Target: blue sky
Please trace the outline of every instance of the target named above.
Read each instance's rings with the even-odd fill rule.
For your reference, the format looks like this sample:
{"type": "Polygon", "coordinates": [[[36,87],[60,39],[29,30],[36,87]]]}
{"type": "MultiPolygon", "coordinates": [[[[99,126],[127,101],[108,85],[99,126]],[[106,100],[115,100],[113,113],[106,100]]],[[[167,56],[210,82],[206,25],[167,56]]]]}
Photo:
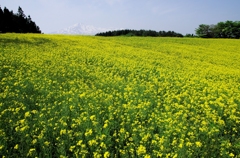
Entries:
{"type": "Polygon", "coordinates": [[[87,25],[92,25],[96,27],[109,28],[143,29],[149,29],[158,31],[163,30],[167,31],[170,30],[184,34],[189,33],[195,33],[195,29],[201,24],[215,24],[221,21],[231,20],[234,21],[240,21],[240,0],[1,0],[0,4],[2,9],[6,7],[16,13],[19,5],[21,7],[26,15],[30,15],[32,19],[40,28],[45,33],[50,33],[73,25],[77,23],[81,23],[87,25]]]}

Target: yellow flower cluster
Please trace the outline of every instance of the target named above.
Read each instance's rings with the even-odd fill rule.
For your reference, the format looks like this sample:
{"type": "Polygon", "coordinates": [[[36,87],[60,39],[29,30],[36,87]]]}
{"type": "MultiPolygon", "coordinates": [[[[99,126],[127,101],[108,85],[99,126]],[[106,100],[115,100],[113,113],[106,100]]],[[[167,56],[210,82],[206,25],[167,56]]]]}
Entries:
{"type": "Polygon", "coordinates": [[[2,34],[0,38],[0,138],[0,156],[5,157],[141,157],[147,158],[161,157],[240,157],[240,61],[240,40],[220,39],[161,38],[119,37],[110,38],[104,37],[48,35],[18,34],[2,34]]]}

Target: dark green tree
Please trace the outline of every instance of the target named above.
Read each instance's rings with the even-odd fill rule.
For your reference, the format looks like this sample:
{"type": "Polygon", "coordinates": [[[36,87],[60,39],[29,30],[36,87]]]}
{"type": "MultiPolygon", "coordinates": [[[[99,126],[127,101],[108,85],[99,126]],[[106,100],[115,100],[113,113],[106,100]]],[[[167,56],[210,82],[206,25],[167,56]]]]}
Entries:
{"type": "Polygon", "coordinates": [[[3,11],[0,7],[0,32],[3,33],[9,32],[22,33],[41,33],[41,31],[39,27],[33,22],[30,16],[26,17],[26,16],[24,13],[24,12],[21,7],[18,8],[18,12],[15,14],[14,15],[13,11],[10,11],[5,7],[3,11]]]}
{"type": "Polygon", "coordinates": [[[224,24],[224,29],[222,30],[227,38],[239,38],[240,36],[239,34],[240,30],[240,22],[238,21],[232,22],[234,21],[226,21],[224,24]]]}
{"type": "Polygon", "coordinates": [[[19,5],[17,16],[23,18],[25,18],[26,17],[24,13],[24,12],[20,6],[19,5]]]}
{"type": "MultiPolygon", "coordinates": [[[[3,29],[3,21],[4,23],[3,18],[3,11],[0,5],[0,31],[2,31],[3,29]]],[[[1,33],[2,32],[0,32],[0,33],[1,33]]]]}
{"type": "Polygon", "coordinates": [[[16,15],[17,15],[18,19],[17,24],[18,22],[18,32],[21,33],[27,32],[27,20],[25,15],[24,12],[20,6],[19,5],[18,12],[16,15]]]}
{"type": "Polygon", "coordinates": [[[234,27],[234,34],[235,38],[239,39],[240,37],[240,21],[235,21],[233,25],[234,27]]]}
{"type": "Polygon", "coordinates": [[[213,37],[213,31],[212,33],[213,27],[213,25],[211,28],[211,25],[203,24],[199,25],[199,26],[195,31],[197,36],[198,35],[200,37],[205,38],[209,38],[213,37]]]}
{"type": "Polygon", "coordinates": [[[167,31],[169,32],[161,31],[157,32],[153,30],[132,30],[127,29],[123,30],[120,30],[110,31],[98,33],[97,32],[96,36],[141,36],[148,37],[146,36],[157,37],[166,37],[164,36],[169,37],[183,37],[183,35],[179,33],[177,33],[173,31],[167,31]]]}
{"type": "Polygon", "coordinates": [[[13,19],[13,13],[9,11],[6,7],[4,7],[3,14],[3,28],[2,32],[12,32],[14,24],[13,21],[14,17],[13,19]]]}
{"type": "Polygon", "coordinates": [[[203,24],[199,25],[199,27],[194,31],[196,31],[196,35],[200,37],[207,38],[240,38],[240,21],[234,21],[236,22],[231,21],[227,21],[225,22],[220,22],[215,25],[209,25],[203,24]]]}

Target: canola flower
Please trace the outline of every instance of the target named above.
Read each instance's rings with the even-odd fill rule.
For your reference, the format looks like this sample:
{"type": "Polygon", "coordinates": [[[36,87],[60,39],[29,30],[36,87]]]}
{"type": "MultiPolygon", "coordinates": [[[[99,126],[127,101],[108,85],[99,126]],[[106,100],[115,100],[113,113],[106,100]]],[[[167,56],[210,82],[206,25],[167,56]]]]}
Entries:
{"type": "Polygon", "coordinates": [[[41,35],[27,34],[3,34],[0,38],[0,126],[0,156],[5,157],[144,157],[240,157],[240,81],[240,64],[238,60],[240,56],[240,41],[228,39],[200,39],[178,38],[162,38],[116,37],[112,38],[84,36],[41,35]]]}
{"type": "Polygon", "coordinates": [[[137,150],[137,154],[140,155],[142,155],[146,153],[146,147],[145,147],[142,145],[140,145],[137,150]]]}
{"type": "Polygon", "coordinates": [[[196,142],[195,143],[197,147],[201,147],[202,145],[202,143],[198,141],[196,142]]]}
{"type": "Polygon", "coordinates": [[[108,151],[104,153],[104,158],[106,158],[110,157],[110,153],[108,151]]]}

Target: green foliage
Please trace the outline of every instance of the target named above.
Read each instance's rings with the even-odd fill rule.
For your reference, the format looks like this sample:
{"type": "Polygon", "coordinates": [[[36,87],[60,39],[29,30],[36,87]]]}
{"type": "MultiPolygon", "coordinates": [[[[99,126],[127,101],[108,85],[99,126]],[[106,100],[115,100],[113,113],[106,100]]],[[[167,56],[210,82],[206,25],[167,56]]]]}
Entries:
{"type": "Polygon", "coordinates": [[[193,34],[187,34],[183,37],[197,37],[193,34]]]}
{"type": "Polygon", "coordinates": [[[234,21],[236,22],[231,21],[227,21],[225,22],[219,22],[218,24],[214,25],[209,25],[203,24],[199,25],[199,27],[195,30],[197,35],[200,37],[207,38],[240,38],[240,21],[234,21]]]}
{"type": "Polygon", "coordinates": [[[134,30],[124,29],[126,30],[121,30],[109,31],[96,34],[96,36],[137,36],[148,37],[146,36],[155,37],[183,37],[183,35],[179,33],[173,32],[175,31],[171,31],[165,32],[167,31],[161,31],[157,32],[152,30],[134,30]]]}
{"type": "Polygon", "coordinates": [[[15,14],[11,11],[10,11],[5,7],[3,11],[0,6],[0,33],[12,32],[17,33],[41,33],[41,31],[39,27],[33,22],[30,16],[26,17],[24,13],[24,12],[20,6],[18,9],[18,13],[15,14]]]}
{"type": "Polygon", "coordinates": [[[27,34],[2,34],[0,40],[0,157],[137,157],[186,157],[190,158],[203,157],[240,157],[240,73],[240,59],[240,40],[223,39],[213,40],[183,38],[117,37],[72,36],[27,34]]]}

